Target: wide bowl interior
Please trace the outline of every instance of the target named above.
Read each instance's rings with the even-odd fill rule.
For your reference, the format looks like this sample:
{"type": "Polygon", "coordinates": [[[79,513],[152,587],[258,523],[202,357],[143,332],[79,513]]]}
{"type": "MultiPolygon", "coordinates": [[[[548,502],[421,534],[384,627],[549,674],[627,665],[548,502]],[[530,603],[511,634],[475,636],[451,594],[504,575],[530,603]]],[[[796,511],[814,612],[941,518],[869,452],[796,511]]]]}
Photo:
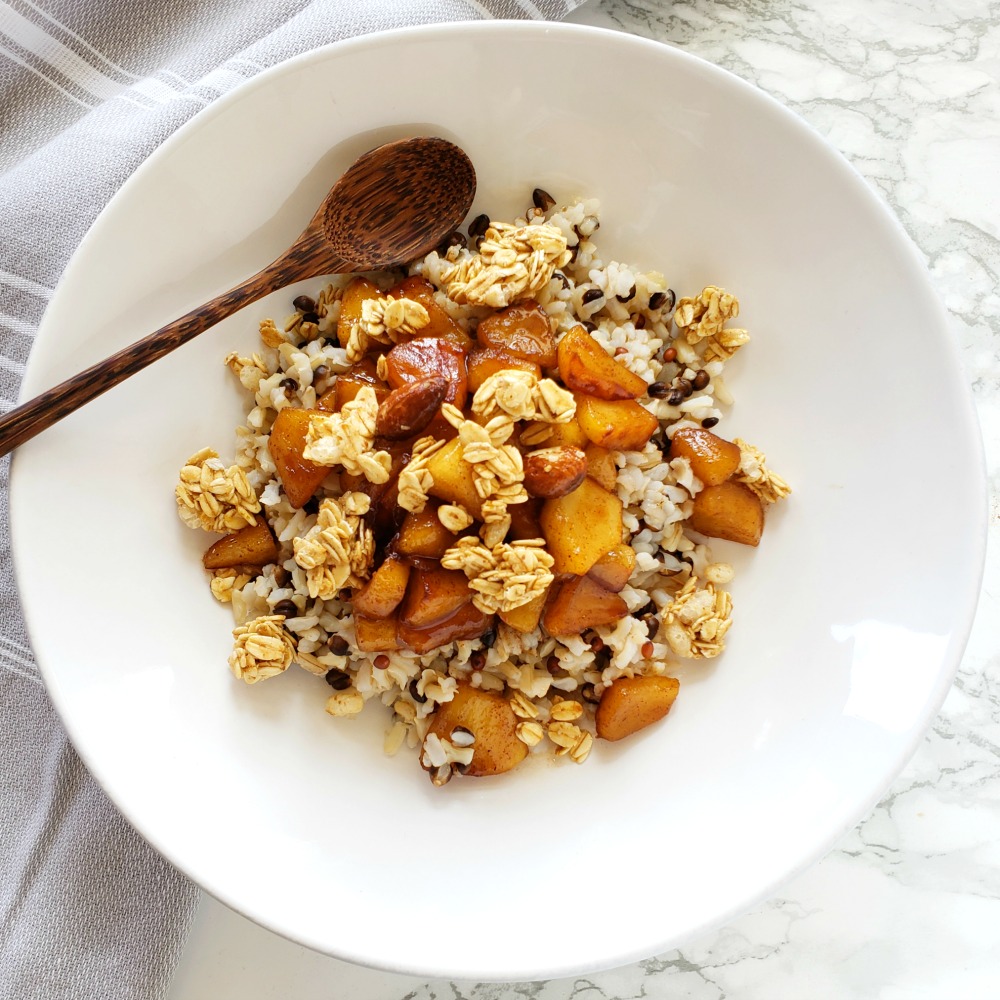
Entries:
{"type": "Polygon", "coordinates": [[[382,755],[383,716],[375,706],[347,725],[324,715],[325,686],[300,670],[249,689],[227,673],[231,615],[210,598],[199,562],[203,538],[179,524],[171,492],[182,460],[207,444],[229,455],[243,401],[221,359],[231,349],[251,349],[259,317],[285,314],[296,288],[249,308],[77,413],[18,451],[11,488],[17,573],[35,648],[53,699],[88,766],[138,830],[210,893],[273,930],[344,959],[421,974],[502,979],[548,977],[626,962],[678,943],[752,905],[822,853],[869,808],[907,759],[946,692],[970,626],[983,558],[983,482],[975,423],[945,323],[918,256],[893,218],[857,175],[799,120],[753,88],[702,61],[632,37],[576,27],[497,23],[440,27],[373,36],[315,51],[274,69],[215,104],[163,146],[122,189],[81,245],[46,314],[23,391],[30,396],[233,285],[287,246],[355,155],[390,137],[433,132],[460,143],[479,171],[476,213],[516,214],[539,184],[562,201],[580,193],[602,199],[601,243],[614,258],[661,270],[680,293],[716,282],[738,293],[753,341],[733,363],[728,381],[738,400],[720,430],[755,441],[796,490],[770,520],[759,550],[717,547],[738,565],[730,648],[718,661],[684,667],[681,697],[667,722],[615,747],[599,747],[584,767],[536,764],[507,777],[431,787],[411,754],[382,755]]]}

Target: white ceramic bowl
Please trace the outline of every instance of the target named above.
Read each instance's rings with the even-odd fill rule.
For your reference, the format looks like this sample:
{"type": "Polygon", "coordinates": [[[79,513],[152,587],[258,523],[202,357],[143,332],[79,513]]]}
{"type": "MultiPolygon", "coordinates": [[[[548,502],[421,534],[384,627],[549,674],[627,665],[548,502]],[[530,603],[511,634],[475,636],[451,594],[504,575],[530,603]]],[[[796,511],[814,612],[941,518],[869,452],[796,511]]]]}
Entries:
{"type": "Polygon", "coordinates": [[[52,429],[17,454],[11,489],[17,572],[35,649],[54,702],[86,763],[138,831],[210,893],[272,930],[344,959],[419,974],[502,979],[558,976],[633,960],[677,944],[746,910],[822,854],[871,807],[914,750],[949,686],[971,623],[984,553],[985,493],[977,430],[945,319],[913,246],[871,189],[803,123],[758,91],[710,65],[657,44],[580,27],[485,22],[375,35],[313,52],[271,70],[214,104],[160,148],[128,181],[88,234],[62,280],[42,326],[23,391],[30,396],[233,284],[283,250],[353,156],[387,138],[432,131],[465,147],[480,174],[476,212],[516,213],[539,184],[561,199],[584,193],[603,200],[601,243],[616,258],[663,270],[680,292],[715,281],[738,293],[753,341],[730,368],[737,403],[722,429],[759,443],[796,493],[770,520],[760,550],[736,553],[735,622],[725,656],[691,671],[669,720],[619,745],[599,748],[585,766],[534,766],[504,777],[431,786],[410,754],[383,757],[378,708],[350,725],[324,715],[325,686],[300,670],[249,689],[229,676],[230,612],[210,599],[198,560],[202,539],[178,523],[171,494],[179,464],[202,444],[229,450],[243,403],[220,359],[232,348],[250,349],[259,317],[285,313],[290,293],[251,307],[52,429]]]}

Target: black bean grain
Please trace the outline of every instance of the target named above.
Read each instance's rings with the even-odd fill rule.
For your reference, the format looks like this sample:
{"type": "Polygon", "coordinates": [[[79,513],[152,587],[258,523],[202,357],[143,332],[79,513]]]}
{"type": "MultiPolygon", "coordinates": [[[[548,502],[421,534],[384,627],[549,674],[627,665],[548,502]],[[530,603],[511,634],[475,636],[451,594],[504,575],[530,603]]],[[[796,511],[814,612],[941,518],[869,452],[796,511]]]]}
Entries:
{"type": "Polygon", "coordinates": [[[490,221],[489,216],[484,213],[474,218],[469,225],[468,230],[470,239],[480,238],[485,235],[486,231],[490,225],[490,221]]]}
{"type": "Polygon", "coordinates": [[[331,653],[335,655],[343,656],[347,655],[350,647],[348,641],[339,635],[333,635],[328,640],[327,645],[331,653]]]}
{"type": "Polygon", "coordinates": [[[543,189],[539,188],[535,188],[532,193],[532,200],[535,207],[544,212],[546,212],[555,205],[555,199],[547,192],[543,189]]]}
{"type": "Polygon", "coordinates": [[[293,307],[297,310],[305,314],[311,313],[315,313],[316,307],[316,301],[307,295],[298,295],[293,301],[293,307]]]}

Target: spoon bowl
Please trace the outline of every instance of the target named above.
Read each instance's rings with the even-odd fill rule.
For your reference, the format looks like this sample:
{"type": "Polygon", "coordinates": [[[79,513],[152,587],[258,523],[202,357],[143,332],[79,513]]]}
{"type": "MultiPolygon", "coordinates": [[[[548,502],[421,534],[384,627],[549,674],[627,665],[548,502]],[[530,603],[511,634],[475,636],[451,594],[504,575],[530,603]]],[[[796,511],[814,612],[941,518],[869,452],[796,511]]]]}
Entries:
{"type": "Polygon", "coordinates": [[[461,223],[471,206],[476,188],[476,173],[470,160],[459,148],[443,139],[430,137],[419,141],[406,140],[381,146],[361,156],[335,186],[321,208],[323,231],[330,250],[349,266],[338,269],[342,272],[382,269],[421,256],[435,246],[461,223]]]}
{"type": "Polygon", "coordinates": [[[0,456],[6,454],[59,420],[245,306],[282,287],[313,276],[386,268],[419,257],[441,243],[462,221],[472,205],[476,189],[476,173],[467,155],[452,143],[437,137],[421,136],[384,144],[362,155],[338,180],[293,245],[261,271],[145,338],[98,363],[0,417],[0,456]]]}

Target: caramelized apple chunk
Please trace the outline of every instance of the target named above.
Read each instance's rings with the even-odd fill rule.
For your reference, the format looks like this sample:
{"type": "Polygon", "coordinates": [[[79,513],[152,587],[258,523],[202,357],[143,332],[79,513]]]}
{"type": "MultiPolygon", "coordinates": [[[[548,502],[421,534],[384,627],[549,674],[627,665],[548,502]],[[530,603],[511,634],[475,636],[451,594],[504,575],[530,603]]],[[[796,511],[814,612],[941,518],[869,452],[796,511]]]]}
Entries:
{"type": "Polygon", "coordinates": [[[541,379],[542,371],[539,365],[533,362],[511,356],[499,348],[477,345],[470,350],[467,361],[469,391],[475,393],[486,380],[499,372],[512,369],[529,372],[541,379]]]}
{"type": "Polygon", "coordinates": [[[576,326],[567,332],[560,341],[558,347],[559,374],[567,388],[605,400],[617,400],[636,399],[647,391],[647,382],[610,356],[600,344],[581,326],[576,326]]]}
{"type": "Polygon", "coordinates": [[[679,690],[679,682],[674,678],[651,675],[630,678],[622,677],[613,682],[603,693],[595,715],[596,729],[599,737],[609,741],[618,741],[658,721],[667,715],[673,705],[679,690]]]}
{"type": "Polygon", "coordinates": [[[579,487],[567,495],[546,501],[542,508],[540,520],[548,550],[554,559],[553,573],[586,574],[600,557],[622,542],[623,504],[617,496],[603,489],[593,479],[585,478],[579,487]]]}
{"type": "Polygon", "coordinates": [[[745,484],[729,480],[717,485],[705,487],[695,496],[692,513],[688,522],[691,529],[707,536],[720,538],[753,546],[758,546],[763,531],[764,523],[764,511],[762,503],[755,493],[745,484]]]}
{"type": "Polygon", "coordinates": [[[621,543],[610,550],[595,562],[587,574],[601,585],[610,591],[617,593],[624,589],[636,565],[636,555],[634,549],[625,543],[621,543]]]}
{"type": "Polygon", "coordinates": [[[248,566],[262,567],[277,560],[279,552],[277,545],[265,518],[258,515],[256,522],[222,538],[212,544],[204,554],[202,559],[204,567],[210,570],[248,566]]]}
{"type": "Polygon", "coordinates": [[[428,503],[421,512],[408,512],[401,525],[394,546],[401,555],[440,559],[444,552],[455,543],[455,535],[446,528],[439,519],[436,504],[428,503]]]}
{"type": "Polygon", "coordinates": [[[479,638],[490,630],[494,621],[493,616],[483,612],[470,602],[461,606],[447,617],[440,621],[429,625],[419,626],[408,625],[401,622],[399,626],[399,639],[409,648],[420,655],[452,642],[479,638]]]}
{"type": "Polygon", "coordinates": [[[268,443],[268,447],[284,491],[292,507],[297,509],[302,508],[313,495],[330,472],[329,468],[307,460],[303,455],[311,416],[321,412],[291,407],[286,407],[279,412],[273,424],[268,443]]]}
{"type": "Polygon", "coordinates": [[[387,293],[390,298],[405,298],[418,302],[427,312],[429,319],[428,324],[419,330],[420,337],[435,337],[450,340],[467,349],[472,346],[472,340],[456,320],[452,318],[436,300],[434,286],[425,278],[418,276],[409,276],[392,288],[387,293]]]}
{"type": "Polygon", "coordinates": [[[579,576],[570,579],[562,584],[555,596],[548,604],[544,612],[543,623],[549,634],[557,636],[578,635],[587,629],[616,622],[628,614],[628,607],[618,594],[607,590],[588,576],[579,576]]]}
{"type": "Polygon", "coordinates": [[[450,503],[463,505],[477,520],[482,518],[482,501],[476,489],[473,467],[462,458],[462,442],[457,438],[449,442],[428,460],[427,468],[433,479],[433,484],[429,491],[431,495],[450,503]]]}
{"type": "Polygon", "coordinates": [[[682,457],[687,459],[695,476],[706,486],[715,486],[727,481],[740,466],[741,452],[739,446],[716,435],[710,430],[694,427],[688,427],[677,430],[671,441],[670,458],[682,457]]]}
{"type": "Polygon", "coordinates": [[[399,611],[399,618],[402,625],[424,628],[446,619],[461,607],[470,602],[473,595],[464,572],[449,570],[433,565],[429,567],[415,567],[410,574],[405,597],[399,611]]]}
{"type": "Polygon", "coordinates": [[[382,294],[379,288],[371,281],[363,277],[356,277],[350,281],[343,291],[341,298],[341,305],[337,328],[337,337],[341,347],[346,348],[350,339],[352,327],[361,321],[363,302],[380,298],[382,294]]]}
{"type": "Polygon", "coordinates": [[[657,418],[633,399],[609,401],[582,394],[577,394],[577,419],[589,441],[610,450],[641,450],[660,426],[657,418]]]}
{"type": "Polygon", "coordinates": [[[380,565],[361,589],[353,594],[352,603],[355,613],[370,618],[387,618],[393,613],[404,598],[410,574],[410,565],[399,558],[391,556],[380,565]]]}
{"type": "Polygon", "coordinates": [[[557,353],[551,320],[543,308],[533,299],[524,299],[482,320],[477,329],[477,339],[479,344],[499,350],[509,357],[534,363],[542,368],[552,368],[557,362],[557,353]]]}
{"type": "Polygon", "coordinates": [[[506,699],[500,695],[474,688],[462,681],[458,687],[452,700],[439,706],[428,731],[441,739],[452,740],[459,727],[472,735],[474,751],[471,762],[465,770],[465,774],[472,776],[494,775],[511,770],[527,756],[527,746],[517,737],[516,730],[519,721],[506,699]]]}
{"type": "Polygon", "coordinates": [[[317,402],[317,408],[322,410],[339,411],[348,402],[354,399],[362,388],[369,386],[374,390],[377,401],[381,404],[390,394],[390,387],[376,375],[376,362],[370,357],[364,357],[347,371],[338,375],[332,387],[323,394],[317,402]]]}
{"type": "Polygon", "coordinates": [[[356,641],[359,650],[363,652],[387,652],[402,648],[402,644],[398,636],[398,622],[395,614],[382,619],[368,618],[355,613],[354,618],[356,641]]]}

